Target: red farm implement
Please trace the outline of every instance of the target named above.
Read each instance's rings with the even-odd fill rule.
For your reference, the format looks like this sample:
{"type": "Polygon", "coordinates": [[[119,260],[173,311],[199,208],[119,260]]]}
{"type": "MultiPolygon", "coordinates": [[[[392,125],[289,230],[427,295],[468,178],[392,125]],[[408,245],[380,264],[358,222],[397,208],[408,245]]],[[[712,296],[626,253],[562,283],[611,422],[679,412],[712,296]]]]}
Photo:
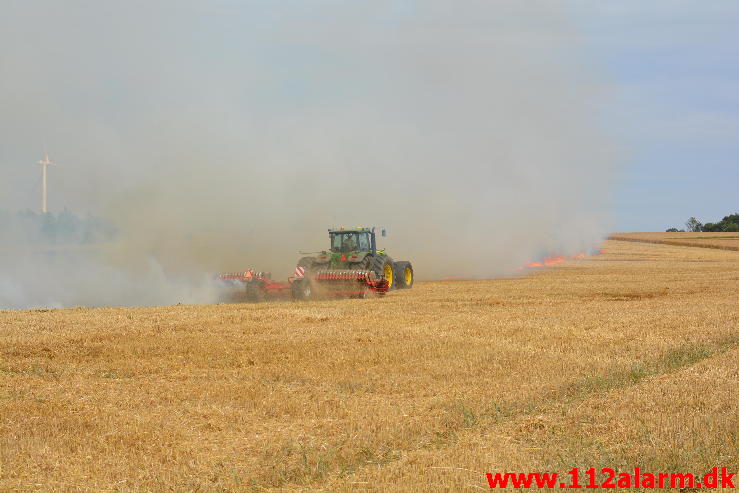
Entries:
{"type": "Polygon", "coordinates": [[[374,295],[384,295],[389,289],[388,282],[383,278],[378,278],[372,271],[322,270],[307,275],[305,269],[299,266],[292,277],[285,281],[272,280],[270,273],[250,270],[238,273],[220,274],[217,278],[226,293],[226,298],[230,301],[241,301],[256,302],[281,299],[289,299],[306,300],[316,298],[332,298],[339,297],[364,298],[374,295]]]}

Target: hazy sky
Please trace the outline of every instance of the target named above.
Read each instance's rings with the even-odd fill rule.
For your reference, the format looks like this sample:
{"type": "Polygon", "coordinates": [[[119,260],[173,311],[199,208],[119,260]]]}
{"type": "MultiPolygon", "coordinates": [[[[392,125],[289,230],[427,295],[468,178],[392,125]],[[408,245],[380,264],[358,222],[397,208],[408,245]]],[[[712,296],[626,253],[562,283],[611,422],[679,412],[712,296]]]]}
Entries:
{"type": "MultiPolygon", "coordinates": [[[[321,26],[327,11],[337,11],[348,37],[399,25],[439,2],[356,2],[351,9],[339,2],[80,2],[32,2],[3,0],[0,21],[0,131],[3,135],[0,150],[0,209],[39,208],[40,170],[33,163],[41,157],[44,145],[63,167],[50,170],[50,209],[98,213],[113,180],[119,187],[141,181],[141,173],[125,171],[142,160],[140,148],[147,148],[147,168],[158,160],[171,162],[180,158],[174,120],[186,121],[191,135],[198,124],[205,143],[213,132],[232,144],[233,160],[255,153],[237,135],[250,132],[244,113],[264,114],[284,108],[303,109],[305,115],[321,106],[321,100],[355,102],[358,95],[383,82],[379,74],[361,72],[378,67],[376,60],[367,65],[326,49],[301,48],[319,34],[304,25],[321,26]],[[147,141],[145,146],[133,148],[130,141],[147,141]],[[163,128],[162,136],[152,136],[152,128],[163,128]]],[[[530,39],[566,36],[575,54],[563,57],[561,45],[552,65],[580,64],[576,70],[589,73],[591,87],[598,87],[598,97],[587,96],[586,107],[618,156],[611,179],[611,227],[617,231],[662,230],[694,215],[707,222],[739,210],[739,28],[739,2],[729,1],[626,1],[613,2],[559,1],[560,9],[545,8],[546,1],[526,13],[527,20],[508,2],[485,2],[499,7],[500,14],[494,21],[460,29],[501,33],[501,41],[517,33],[530,39]]],[[[481,2],[447,2],[449,8],[461,10],[481,2]]],[[[379,56],[370,49],[353,54],[358,58],[379,56]]],[[[261,142],[265,145],[284,146],[284,142],[261,142]]],[[[213,159],[229,159],[229,152],[213,159]]],[[[251,125],[271,125],[267,120],[251,125]]]]}
{"type": "Polygon", "coordinates": [[[725,215],[739,210],[739,28],[739,2],[728,1],[652,1],[582,2],[575,4],[573,20],[578,26],[591,56],[597,60],[613,93],[613,98],[603,101],[602,120],[628,152],[621,163],[615,195],[615,228],[621,231],[658,231],[670,226],[682,227],[688,216],[695,216],[705,222],[718,220],[725,215]]]}

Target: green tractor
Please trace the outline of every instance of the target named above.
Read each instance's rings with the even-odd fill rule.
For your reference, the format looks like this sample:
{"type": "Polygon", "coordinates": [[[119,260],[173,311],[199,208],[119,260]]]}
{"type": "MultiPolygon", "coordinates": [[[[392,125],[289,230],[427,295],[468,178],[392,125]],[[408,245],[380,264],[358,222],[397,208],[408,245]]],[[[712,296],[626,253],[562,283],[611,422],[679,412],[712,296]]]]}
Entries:
{"type": "MultiPolygon", "coordinates": [[[[315,255],[301,258],[298,262],[296,270],[297,277],[293,283],[295,298],[304,299],[312,295],[314,288],[318,288],[324,292],[338,295],[363,296],[370,292],[382,294],[391,289],[406,289],[412,287],[414,280],[413,267],[409,261],[395,261],[382,250],[377,249],[375,228],[360,227],[353,229],[329,229],[330,248],[315,255]]],[[[385,229],[380,233],[385,237],[385,229]]]]}

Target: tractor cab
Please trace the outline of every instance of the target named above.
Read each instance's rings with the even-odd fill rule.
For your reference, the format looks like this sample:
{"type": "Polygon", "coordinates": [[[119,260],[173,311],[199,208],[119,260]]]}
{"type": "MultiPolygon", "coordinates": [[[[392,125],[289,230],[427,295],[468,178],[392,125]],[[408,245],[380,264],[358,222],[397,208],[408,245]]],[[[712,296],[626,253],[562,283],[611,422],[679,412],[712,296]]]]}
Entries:
{"type": "Polygon", "coordinates": [[[376,249],[375,232],[369,228],[346,229],[342,228],[337,230],[329,229],[329,233],[331,246],[330,249],[333,253],[370,252],[374,253],[376,249]]]}

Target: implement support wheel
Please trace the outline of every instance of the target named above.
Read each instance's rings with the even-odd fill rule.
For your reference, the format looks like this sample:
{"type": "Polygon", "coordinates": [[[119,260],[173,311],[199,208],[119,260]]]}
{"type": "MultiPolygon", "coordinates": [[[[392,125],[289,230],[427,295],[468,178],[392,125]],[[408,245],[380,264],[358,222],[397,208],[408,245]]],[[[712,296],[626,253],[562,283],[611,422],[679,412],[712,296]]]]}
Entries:
{"type": "Polygon", "coordinates": [[[302,279],[297,279],[293,281],[292,288],[292,292],[294,300],[300,300],[305,301],[310,299],[312,295],[312,286],[310,280],[306,278],[302,279]]]}

